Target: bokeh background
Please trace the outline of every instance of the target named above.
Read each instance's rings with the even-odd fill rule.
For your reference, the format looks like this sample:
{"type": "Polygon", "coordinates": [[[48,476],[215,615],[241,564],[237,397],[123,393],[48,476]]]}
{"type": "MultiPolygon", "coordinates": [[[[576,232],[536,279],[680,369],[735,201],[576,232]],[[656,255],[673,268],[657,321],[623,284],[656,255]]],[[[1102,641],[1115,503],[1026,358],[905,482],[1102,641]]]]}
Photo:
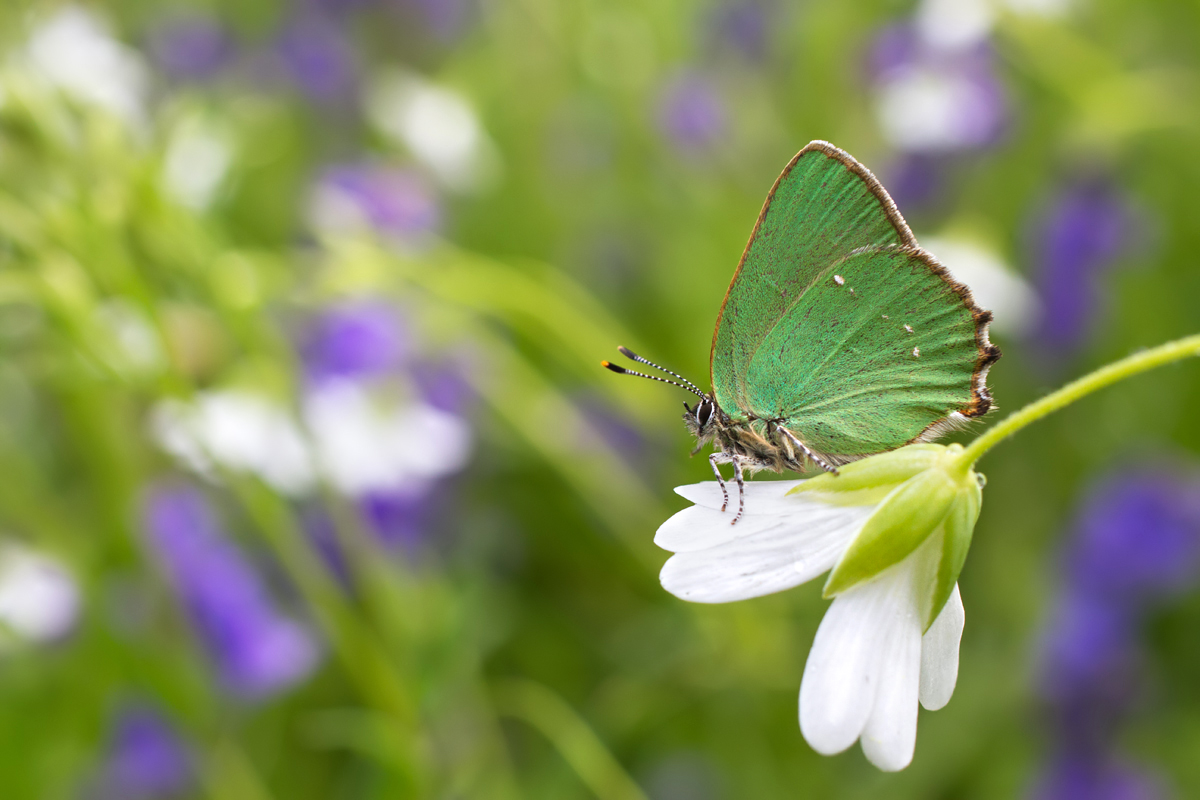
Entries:
{"type": "Polygon", "coordinates": [[[981,463],[990,487],[961,585],[967,616],[957,694],[945,710],[922,714],[914,764],[899,775],[880,774],[855,749],[832,759],[814,755],[797,730],[796,699],[803,663],[825,605],[817,585],[730,606],[689,606],[660,590],[654,528],[684,504],[671,487],[710,477],[679,422],[681,391],[608,374],[597,365],[623,343],[703,383],[715,313],[766,192],[791,155],[815,137],[838,143],[880,174],[921,240],[997,314],[993,338],[1006,350],[991,379],[1001,409],[1012,410],[1085,370],[1200,327],[1200,6],[1188,0],[800,0],[273,0],[9,2],[0,7],[0,788],[3,798],[347,798],[1143,798],[1200,796],[1200,364],[1172,366],[1087,399],[1002,445],[981,463]]]}

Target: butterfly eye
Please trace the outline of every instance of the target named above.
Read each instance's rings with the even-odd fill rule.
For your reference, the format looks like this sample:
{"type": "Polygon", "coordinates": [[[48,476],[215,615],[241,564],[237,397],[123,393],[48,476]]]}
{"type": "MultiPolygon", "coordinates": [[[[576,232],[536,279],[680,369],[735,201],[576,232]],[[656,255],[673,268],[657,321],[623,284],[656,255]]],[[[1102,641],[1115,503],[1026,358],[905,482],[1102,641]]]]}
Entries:
{"type": "Polygon", "coordinates": [[[711,420],[713,413],[713,403],[706,399],[698,404],[696,413],[698,425],[702,427],[707,425],[711,420]]]}

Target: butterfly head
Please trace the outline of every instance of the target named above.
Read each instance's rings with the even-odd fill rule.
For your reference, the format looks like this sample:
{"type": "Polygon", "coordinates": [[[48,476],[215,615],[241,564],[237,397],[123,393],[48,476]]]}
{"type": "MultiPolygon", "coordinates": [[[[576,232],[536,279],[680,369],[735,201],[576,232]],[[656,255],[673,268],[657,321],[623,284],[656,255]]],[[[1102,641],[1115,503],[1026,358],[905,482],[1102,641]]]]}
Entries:
{"type": "Polygon", "coordinates": [[[711,439],[716,435],[718,418],[724,416],[713,399],[707,395],[701,395],[701,399],[693,407],[684,402],[685,413],[683,419],[689,431],[703,443],[711,439]]]}

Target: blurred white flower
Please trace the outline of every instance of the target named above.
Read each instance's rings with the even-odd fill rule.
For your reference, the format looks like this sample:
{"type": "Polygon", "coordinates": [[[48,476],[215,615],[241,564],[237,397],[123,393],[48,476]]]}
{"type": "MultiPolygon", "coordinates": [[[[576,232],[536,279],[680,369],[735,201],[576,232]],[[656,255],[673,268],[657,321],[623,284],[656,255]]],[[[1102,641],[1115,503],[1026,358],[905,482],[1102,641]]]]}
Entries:
{"type": "Polygon", "coordinates": [[[120,299],[110,299],[96,307],[95,316],[101,328],[112,339],[113,351],[109,360],[111,365],[116,371],[129,374],[148,373],[156,371],[165,361],[160,338],[145,313],[133,304],[120,299]]]}
{"type": "Polygon", "coordinates": [[[447,187],[456,191],[485,191],[498,180],[500,163],[496,148],[487,136],[470,104],[457,92],[431,83],[413,74],[392,72],[376,78],[367,95],[367,112],[371,121],[384,135],[406,148],[447,187]]]}
{"type": "Polygon", "coordinates": [[[212,478],[215,463],[230,469],[254,474],[282,493],[292,495],[304,494],[314,487],[315,473],[308,445],[295,422],[286,409],[259,395],[236,391],[200,393],[192,404],[169,400],[156,407],[151,416],[152,431],[163,448],[195,471],[212,478]]]}
{"type": "Polygon", "coordinates": [[[319,477],[338,491],[351,497],[424,483],[462,469],[471,453],[471,430],[465,419],[423,403],[380,403],[363,385],[350,381],[332,381],[314,388],[303,398],[303,429],[283,407],[255,394],[233,391],[201,393],[192,405],[173,400],[159,405],[152,415],[152,431],[163,448],[196,472],[213,478],[215,465],[256,475],[283,494],[302,495],[312,491],[319,477]]]}
{"type": "Polygon", "coordinates": [[[972,47],[984,41],[990,33],[995,19],[996,13],[993,0],[922,0],[916,11],[916,23],[918,32],[928,46],[943,49],[963,49],[972,47]]]}
{"type": "Polygon", "coordinates": [[[471,428],[461,417],[423,403],[380,405],[361,384],[351,381],[330,381],[313,390],[304,401],[304,415],[322,473],[332,486],[347,495],[356,496],[375,491],[391,491],[416,482],[425,482],[456,472],[465,466],[471,450],[471,428]]]}
{"type": "Polygon", "coordinates": [[[211,122],[197,117],[191,117],[180,123],[173,132],[165,154],[162,178],[165,190],[183,205],[196,210],[203,210],[210,205],[222,183],[232,160],[231,138],[211,122]]]}
{"type": "MultiPolygon", "coordinates": [[[[53,641],[68,633],[78,617],[80,601],[79,590],[75,580],[65,566],[56,559],[13,543],[5,543],[0,546],[0,625],[19,636],[35,642],[53,641]]],[[[4,638],[0,631],[0,645],[4,638]]]]}
{"type": "Polygon", "coordinates": [[[921,238],[923,248],[935,255],[956,279],[967,285],[980,306],[995,313],[990,329],[1003,334],[1017,334],[1027,331],[1038,317],[1039,304],[1036,294],[1028,283],[1001,260],[997,254],[970,241],[956,238],[921,238]]]}
{"type": "Polygon", "coordinates": [[[886,138],[900,150],[921,152],[962,150],[980,146],[991,138],[999,126],[1003,110],[995,89],[988,81],[980,80],[977,75],[939,68],[935,65],[918,63],[897,70],[881,85],[877,100],[877,115],[886,138]]]}
{"type": "Polygon", "coordinates": [[[149,72],[143,60],[135,51],[113,38],[105,22],[90,11],[77,6],[65,6],[35,27],[30,36],[26,52],[30,63],[53,83],[79,99],[102,107],[119,116],[131,125],[140,126],[145,120],[145,103],[149,81],[149,72]]]}

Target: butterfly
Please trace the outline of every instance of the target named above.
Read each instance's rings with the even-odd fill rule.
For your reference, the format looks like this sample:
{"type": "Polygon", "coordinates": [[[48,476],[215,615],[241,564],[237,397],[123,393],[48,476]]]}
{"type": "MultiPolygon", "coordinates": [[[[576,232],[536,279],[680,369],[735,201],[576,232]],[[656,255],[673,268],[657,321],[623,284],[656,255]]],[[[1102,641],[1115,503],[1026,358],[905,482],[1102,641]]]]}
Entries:
{"type": "Polygon", "coordinates": [[[987,337],[992,314],[976,306],[969,289],[954,279],[932,254],[922,249],[881,183],[851,155],[824,141],[812,141],[791,160],[771,189],[725,296],[713,335],[710,360],[712,390],[706,393],[689,380],[622,347],[622,355],[672,376],[676,381],[601,362],[609,370],[677,385],[700,398],[692,407],[685,402],[684,424],[697,440],[693,455],[710,442],[715,448],[709,459],[728,506],[729,495],[718,465],[731,462],[739,491],[738,522],[745,510],[743,472],[821,469],[835,473],[840,464],[912,443],[931,440],[986,413],[994,404],[985,382],[989,369],[1002,353],[987,337]]]}

